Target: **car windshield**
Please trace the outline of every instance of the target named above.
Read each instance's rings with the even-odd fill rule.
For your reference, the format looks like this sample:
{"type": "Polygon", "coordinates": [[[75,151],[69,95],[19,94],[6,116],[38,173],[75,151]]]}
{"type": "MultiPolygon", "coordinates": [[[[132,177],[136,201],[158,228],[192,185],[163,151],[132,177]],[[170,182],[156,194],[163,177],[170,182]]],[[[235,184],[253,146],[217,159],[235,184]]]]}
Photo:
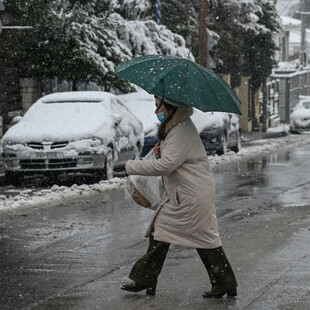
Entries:
{"type": "Polygon", "coordinates": [[[303,102],[303,107],[306,109],[310,109],[310,101],[308,102],[303,102]]]}
{"type": "Polygon", "coordinates": [[[50,141],[58,139],[64,141],[72,139],[76,139],[82,137],[89,137],[93,135],[99,135],[107,138],[113,134],[114,121],[111,115],[111,104],[108,102],[72,102],[44,103],[40,102],[33,105],[26,113],[22,121],[12,127],[13,131],[10,134],[10,139],[16,139],[17,136],[20,142],[24,137],[28,139],[30,136],[32,141],[50,141]]]}
{"type": "Polygon", "coordinates": [[[100,102],[79,102],[55,102],[43,103],[33,106],[25,115],[24,120],[31,121],[37,123],[46,122],[50,122],[66,124],[73,122],[85,122],[94,118],[94,117],[98,117],[102,118],[106,114],[104,110],[108,107],[104,107],[100,102]]]}

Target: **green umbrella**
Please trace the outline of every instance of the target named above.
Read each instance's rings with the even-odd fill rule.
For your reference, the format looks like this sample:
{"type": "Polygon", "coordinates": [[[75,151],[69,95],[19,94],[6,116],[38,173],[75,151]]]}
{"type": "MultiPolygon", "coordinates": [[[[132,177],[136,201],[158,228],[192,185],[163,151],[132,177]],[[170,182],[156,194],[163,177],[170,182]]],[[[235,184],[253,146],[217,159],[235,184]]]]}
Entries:
{"type": "Polygon", "coordinates": [[[135,58],[118,65],[114,74],[118,77],[129,81],[144,89],[151,94],[161,96],[199,109],[205,112],[210,111],[230,112],[234,113],[241,114],[241,102],[232,89],[223,79],[212,71],[190,60],[179,57],[159,55],[148,55],[135,58]]]}

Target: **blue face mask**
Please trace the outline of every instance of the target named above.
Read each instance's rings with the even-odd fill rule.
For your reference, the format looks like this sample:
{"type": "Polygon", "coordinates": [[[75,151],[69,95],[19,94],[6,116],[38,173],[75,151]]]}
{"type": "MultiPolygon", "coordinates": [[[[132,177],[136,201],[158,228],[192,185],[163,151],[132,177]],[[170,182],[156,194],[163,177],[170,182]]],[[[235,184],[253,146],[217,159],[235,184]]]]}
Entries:
{"type": "Polygon", "coordinates": [[[156,114],[159,121],[162,123],[165,121],[165,117],[164,112],[159,112],[161,113],[156,114]]]}

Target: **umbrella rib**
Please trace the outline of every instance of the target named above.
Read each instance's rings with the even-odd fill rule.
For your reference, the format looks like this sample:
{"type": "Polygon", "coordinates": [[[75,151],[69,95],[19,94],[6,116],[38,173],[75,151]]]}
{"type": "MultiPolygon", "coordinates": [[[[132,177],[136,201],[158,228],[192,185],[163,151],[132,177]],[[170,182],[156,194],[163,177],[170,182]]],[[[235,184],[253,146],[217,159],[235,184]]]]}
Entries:
{"type": "MultiPolygon", "coordinates": [[[[178,66],[178,64],[176,61],[174,64],[170,66],[165,70],[162,72],[165,72],[164,76],[168,73],[174,69],[178,66]]],[[[164,78],[162,77],[159,78],[153,81],[156,81],[156,85],[153,87],[151,91],[153,91],[156,87],[158,82],[164,78]]],[[[164,89],[164,86],[163,87],[164,89]]]]}
{"type": "MultiPolygon", "coordinates": [[[[215,97],[217,96],[217,92],[215,91],[214,90],[212,85],[208,79],[205,75],[200,69],[199,72],[203,77],[211,92],[214,96],[215,97]]],[[[224,107],[222,103],[219,100],[218,102],[221,106],[222,108],[224,107]]]]}
{"type": "MultiPolygon", "coordinates": [[[[227,86],[226,83],[220,76],[216,76],[216,74],[210,70],[209,69],[210,76],[214,79],[216,79],[219,84],[220,82],[221,87],[222,87],[224,92],[228,92],[227,91],[225,87],[226,86],[229,88],[231,87],[227,84],[227,86]]],[[[218,95],[218,92],[214,91],[214,89],[212,85],[212,83],[210,83],[207,77],[203,72],[204,71],[199,70],[200,74],[201,74],[208,85],[211,92],[215,97],[218,95]]],[[[224,101],[223,104],[220,100],[216,101],[220,104],[222,109],[225,109],[225,105],[224,101]]],[[[239,102],[239,97],[238,99],[238,108],[240,111],[239,102]]],[[[234,101],[237,105],[237,103],[235,100],[234,101]]],[[[232,88],[231,90],[233,91],[232,88]]]]}

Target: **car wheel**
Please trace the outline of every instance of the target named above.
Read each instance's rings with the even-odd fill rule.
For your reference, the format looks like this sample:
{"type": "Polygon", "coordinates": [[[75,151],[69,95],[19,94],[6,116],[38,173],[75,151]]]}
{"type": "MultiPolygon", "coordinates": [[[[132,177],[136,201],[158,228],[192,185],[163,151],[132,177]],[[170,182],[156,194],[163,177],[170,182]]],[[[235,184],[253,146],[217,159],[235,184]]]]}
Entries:
{"type": "Polygon", "coordinates": [[[21,186],[23,183],[24,177],[22,173],[18,172],[7,171],[6,173],[5,171],[5,179],[6,183],[15,186],[21,186]]]}
{"type": "Polygon", "coordinates": [[[296,130],[293,126],[290,126],[290,133],[295,134],[301,134],[301,131],[300,130],[296,130]]]}
{"type": "Polygon", "coordinates": [[[218,156],[219,155],[222,155],[226,153],[227,153],[227,137],[225,133],[223,133],[221,138],[221,142],[222,142],[220,150],[217,151],[218,156]]]}
{"type": "Polygon", "coordinates": [[[237,139],[237,144],[231,148],[233,152],[234,151],[236,153],[240,151],[241,147],[241,135],[239,131],[238,130],[237,139]]]}

